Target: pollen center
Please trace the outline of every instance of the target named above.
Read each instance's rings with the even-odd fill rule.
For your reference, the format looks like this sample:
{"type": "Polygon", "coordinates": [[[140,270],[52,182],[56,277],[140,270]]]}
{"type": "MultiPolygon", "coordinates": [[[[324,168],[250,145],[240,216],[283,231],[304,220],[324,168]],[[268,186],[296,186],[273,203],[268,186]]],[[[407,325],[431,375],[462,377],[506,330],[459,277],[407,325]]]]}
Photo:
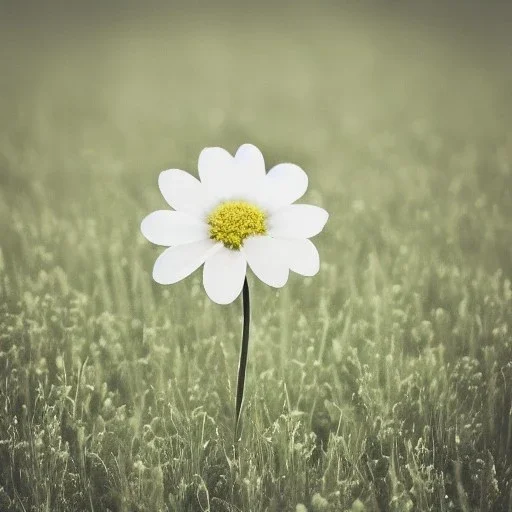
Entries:
{"type": "Polygon", "coordinates": [[[227,248],[238,250],[243,245],[243,241],[248,237],[252,235],[262,235],[266,233],[265,214],[260,208],[244,201],[227,201],[217,206],[209,215],[207,221],[210,227],[210,238],[222,242],[227,248]]]}

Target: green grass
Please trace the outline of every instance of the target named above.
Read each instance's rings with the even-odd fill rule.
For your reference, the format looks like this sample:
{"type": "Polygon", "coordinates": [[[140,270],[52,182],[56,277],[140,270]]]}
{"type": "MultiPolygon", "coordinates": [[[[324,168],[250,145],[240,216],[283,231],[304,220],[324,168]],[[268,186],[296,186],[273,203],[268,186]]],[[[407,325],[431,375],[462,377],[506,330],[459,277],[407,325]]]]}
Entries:
{"type": "Polygon", "coordinates": [[[512,511],[512,107],[506,45],[497,37],[370,12],[350,10],[317,13],[299,10],[246,14],[125,18],[93,26],[54,23],[51,30],[4,30],[0,146],[0,512],[137,511],[353,511],[512,511]],[[203,293],[200,271],[178,285],[163,287],[151,281],[151,269],[159,250],[140,236],[139,221],[149,212],[166,206],[157,189],[158,171],[174,166],[194,172],[201,147],[218,144],[232,151],[246,141],[261,146],[269,166],[282,161],[298,162],[309,174],[310,188],[303,201],[324,206],[332,214],[324,232],[315,239],[323,261],[320,274],[307,279],[294,275],[280,292],[264,286],[251,275],[252,323],[242,439],[235,458],[233,443],[235,380],[241,329],[241,302],[217,307],[203,293]]]}

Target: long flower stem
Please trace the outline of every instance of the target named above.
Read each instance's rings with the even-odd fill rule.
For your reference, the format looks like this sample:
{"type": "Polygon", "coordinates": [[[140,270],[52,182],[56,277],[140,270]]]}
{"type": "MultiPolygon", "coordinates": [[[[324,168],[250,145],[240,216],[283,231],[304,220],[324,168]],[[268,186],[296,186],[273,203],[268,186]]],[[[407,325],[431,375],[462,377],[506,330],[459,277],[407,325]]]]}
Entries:
{"type": "Polygon", "coordinates": [[[235,444],[238,440],[238,436],[240,419],[240,414],[243,402],[245,380],[248,351],[250,319],[250,303],[249,290],[247,278],[244,281],[242,296],[243,304],[243,325],[242,340],[238,370],[236,403],[235,424],[235,444]]]}

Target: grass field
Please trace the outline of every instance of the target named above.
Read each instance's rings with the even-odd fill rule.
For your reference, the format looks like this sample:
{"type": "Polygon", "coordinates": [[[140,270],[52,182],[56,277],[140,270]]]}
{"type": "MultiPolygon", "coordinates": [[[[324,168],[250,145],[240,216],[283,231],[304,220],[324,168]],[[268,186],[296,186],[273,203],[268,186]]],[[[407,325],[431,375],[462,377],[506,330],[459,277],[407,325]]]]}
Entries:
{"type": "Polygon", "coordinates": [[[195,12],[171,16],[126,14],[72,24],[50,19],[40,25],[5,26],[1,33],[0,164],[0,512],[118,512],[199,511],[223,512],[512,511],[512,70],[509,66],[512,44],[495,28],[358,8],[314,11],[306,7],[254,12],[195,12]],[[235,457],[233,442],[235,380],[241,329],[241,302],[218,307],[203,293],[200,270],[183,282],[166,288],[151,281],[151,268],[160,250],[140,235],[139,223],[148,212],[166,207],[156,185],[159,171],[175,166],[196,173],[198,152],[205,146],[222,146],[233,152],[244,141],[260,146],[270,165],[292,160],[309,172],[310,188],[303,201],[324,206],[331,214],[325,231],[315,239],[323,264],[316,278],[293,277],[278,293],[249,275],[252,303],[251,339],[242,439],[235,457]]]}

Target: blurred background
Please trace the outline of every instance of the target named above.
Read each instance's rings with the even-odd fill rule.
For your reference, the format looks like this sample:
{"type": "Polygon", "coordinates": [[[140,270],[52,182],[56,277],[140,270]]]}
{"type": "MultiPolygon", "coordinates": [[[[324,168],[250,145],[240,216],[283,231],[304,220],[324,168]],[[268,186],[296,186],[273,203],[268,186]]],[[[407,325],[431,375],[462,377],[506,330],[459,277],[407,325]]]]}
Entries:
{"type": "Polygon", "coordinates": [[[511,510],[512,352],[512,12],[509,1],[365,2],[26,2],[0,0],[0,511],[140,510],[291,511],[472,511],[511,510]],[[233,391],[240,330],[240,305],[220,308],[206,300],[198,273],[181,283],[166,288],[151,282],[151,268],[159,252],[138,233],[142,217],[166,206],[156,186],[159,171],[172,167],[197,172],[197,156],[205,146],[222,146],[233,152],[245,141],[261,147],[268,168],[284,160],[299,164],[308,172],[310,187],[303,201],[324,206],[331,214],[325,231],[316,238],[323,269],[313,280],[294,276],[280,293],[251,280],[253,319],[244,433],[238,459],[232,452],[233,391]]]}
{"type": "Polygon", "coordinates": [[[406,195],[427,201],[432,197],[448,208],[461,197],[473,201],[483,185],[505,205],[511,194],[489,169],[475,144],[482,143],[493,158],[507,158],[510,147],[512,20],[510,7],[504,2],[298,2],[264,3],[150,2],[26,3],[3,1],[1,5],[0,58],[1,182],[7,203],[33,202],[35,192],[51,201],[52,208],[66,208],[75,200],[90,214],[108,209],[114,216],[122,206],[108,197],[114,185],[120,198],[125,193],[141,207],[160,170],[173,166],[195,171],[200,148],[218,144],[232,151],[246,140],[261,146],[269,165],[283,158],[300,163],[311,175],[313,188],[346,204],[360,200],[378,207],[406,195]],[[476,171],[471,184],[454,175],[454,164],[462,172],[469,163],[476,171]]]}

